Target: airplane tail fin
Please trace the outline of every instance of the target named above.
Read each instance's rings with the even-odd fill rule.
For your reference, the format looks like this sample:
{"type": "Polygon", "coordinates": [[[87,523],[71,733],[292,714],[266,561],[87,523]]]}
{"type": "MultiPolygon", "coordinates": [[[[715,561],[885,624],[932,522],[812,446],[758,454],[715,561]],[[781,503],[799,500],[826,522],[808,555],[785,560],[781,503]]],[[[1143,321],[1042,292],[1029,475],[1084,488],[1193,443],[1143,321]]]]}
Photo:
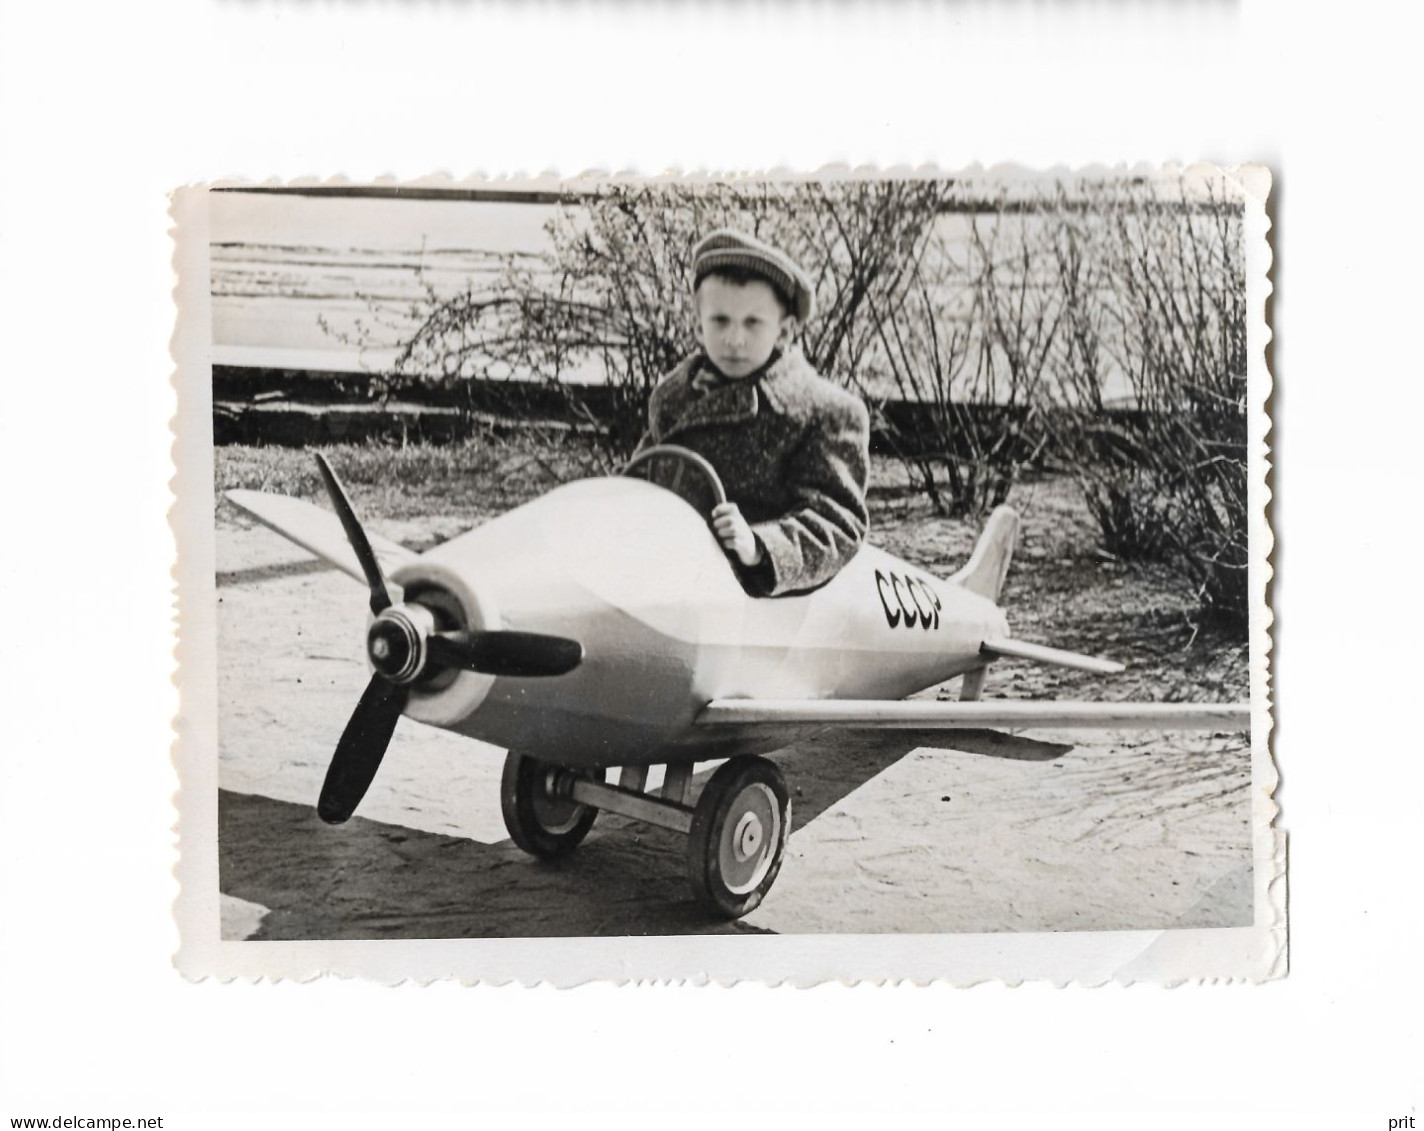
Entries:
{"type": "Polygon", "coordinates": [[[968,561],[963,568],[948,579],[964,588],[996,602],[1005,579],[1017,541],[1019,522],[1018,512],[1007,506],[998,506],[991,514],[968,561]]]}

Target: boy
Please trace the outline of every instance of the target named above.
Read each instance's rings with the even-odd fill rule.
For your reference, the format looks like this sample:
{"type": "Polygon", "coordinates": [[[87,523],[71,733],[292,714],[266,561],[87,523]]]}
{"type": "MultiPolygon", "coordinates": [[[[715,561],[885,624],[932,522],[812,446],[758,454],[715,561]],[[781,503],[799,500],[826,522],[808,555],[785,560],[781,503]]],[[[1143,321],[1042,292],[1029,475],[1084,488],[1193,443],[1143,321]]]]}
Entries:
{"type": "Polygon", "coordinates": [[[743,585],[754,596],[773,596],[813,589],[828,582],[853,557],[867,531],[868,413],[860,400],[817,375],[791,339],[814,314],[814,288],[804,271],[782,252],[746,235],[725,228],[709,234],[694,250],[693,281],[700,350],[677,366],[655,389],[650,400],[650,424],[641,446],[672,443],[697,451],[716,468],[730,500],[711,512],[713,532],[737,564],[743,585]]]}

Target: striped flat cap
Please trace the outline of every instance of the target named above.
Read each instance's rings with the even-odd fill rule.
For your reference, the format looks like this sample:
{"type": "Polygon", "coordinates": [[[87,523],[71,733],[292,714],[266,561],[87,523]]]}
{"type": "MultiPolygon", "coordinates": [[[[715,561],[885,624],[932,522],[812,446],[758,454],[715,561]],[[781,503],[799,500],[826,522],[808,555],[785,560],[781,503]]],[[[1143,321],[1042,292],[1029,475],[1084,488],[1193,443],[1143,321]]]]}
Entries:
{"type": "Polygon", "coordinates": [[[763,277],[785,298],[798,321],[804,325],[813,317],[815,310],[814,288],[808,275],[784,253],[750,236],[731,229],[719,229],[710,233],[697,244],[693,254],[693,286],[694,292],[706,275],[722,268],[739,268],[763,277]]]}

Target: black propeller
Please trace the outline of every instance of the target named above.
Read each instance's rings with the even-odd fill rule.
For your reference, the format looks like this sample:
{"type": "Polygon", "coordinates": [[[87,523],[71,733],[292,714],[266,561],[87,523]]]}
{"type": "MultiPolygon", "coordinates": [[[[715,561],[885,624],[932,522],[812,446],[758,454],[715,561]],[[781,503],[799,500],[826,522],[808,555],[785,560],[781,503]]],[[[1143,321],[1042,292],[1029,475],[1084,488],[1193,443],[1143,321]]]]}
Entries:
{"type": "Polygon", "coordinates": [[[318,803],[318,813],[322,820],[331,823],[343,823],[351,817],[374,778],[408,699],[408,689],[376,674],[372,676],[338,743],[324,781],[318,803]]]}
{"type": "Polygon", "coordinates": [[[368,630],[367,649],[375,670],[337,745],[318,801],[318,815],[328,823],[342,823],[351,817],[374,778],[409,698],[409,687],[429,670],[465,670],[501,677],[559,676],[573,670],[583,660],[583,647],[578,641],[553,635],[507,630],[433,631],[434,615],[414,603],[394,606],[376,555],[339,481],[326,459],[319,452],[316,457],[326,489],[370,588],[370,608],[377,617],[368,630]]]}
{"type": "Polygon", "coordinates": [[[520,677],[554,676],[565,674],[579,665],[583,657],[583,647],[578,641],[550,635],[515,631],[470,631],[443,632],[432,635],[427,642],[431,662],[442,668],[458,668],[497,676],[520,677]]]}
{"type": "Polygon", "coordinates": [[[334,471],[324,456],[317,452],[316,460],[333,506],[362,569],[370,589],[370,606],[373,613],[378,615],[392,604],[378,561],[361,525],[334,471]]]}

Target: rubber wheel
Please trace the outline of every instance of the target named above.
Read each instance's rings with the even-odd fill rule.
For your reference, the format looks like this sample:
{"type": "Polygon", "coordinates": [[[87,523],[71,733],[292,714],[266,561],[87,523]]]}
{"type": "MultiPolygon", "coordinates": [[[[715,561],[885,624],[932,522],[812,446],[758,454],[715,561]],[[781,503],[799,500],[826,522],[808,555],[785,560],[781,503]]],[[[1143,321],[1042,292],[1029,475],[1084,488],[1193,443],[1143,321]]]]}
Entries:
{"type": "Polygon", "coordinates": [[[737,919],[756,908],[774,883],[783,859],[790,828],[791,806],[785,779],[775,764],[761,757],[739,757],[722,765],[709,781],[697,803],[693,817],[688,850],[689,877],[695,897],[705,908],[726,919],[737,919]]]}
{"type": "Polygon", "coordinates": [[[544,859],[560,857],[572,851],[584,839],[597,817],[598,809],[550,794],[548,784],[555,766],[536,759],[510,752],[505,761],[501,785],[501,808],[506,827],[515,844],[529,854],[544,859]]]}

